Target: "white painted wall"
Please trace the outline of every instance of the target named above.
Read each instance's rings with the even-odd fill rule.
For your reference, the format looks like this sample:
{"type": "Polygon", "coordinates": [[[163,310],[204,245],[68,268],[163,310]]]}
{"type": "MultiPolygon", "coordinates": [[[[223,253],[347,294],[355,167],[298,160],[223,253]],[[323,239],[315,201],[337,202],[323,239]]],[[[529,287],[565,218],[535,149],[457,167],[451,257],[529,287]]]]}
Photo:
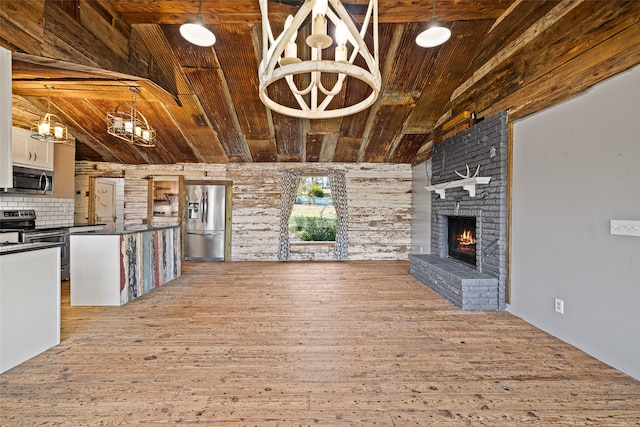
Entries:
{"type": "Polygon", "coordinates": [[[429,254],[431,243],[431,193],[423,188],[429,184],[429,178],[431,175],[431,158],[426,162],[420,163],[412,168],[412,211],[411,236],[411,253],[418,254],[429,254]]]}
{"type": "Polygon", "coordinates": [[[640,220],[640,132],[638,128],[640,109],[640,66],[595,86],[583,95],[519,121],[514,124],[511,254],[511,303],[508,310],[526,321],[575,346],[623,372],[640,380],[640,237],[617,236],[609,233],[609,219],[640,220]],[[554,298],[564,299],[564,315],[554,312],[554,298]]]}

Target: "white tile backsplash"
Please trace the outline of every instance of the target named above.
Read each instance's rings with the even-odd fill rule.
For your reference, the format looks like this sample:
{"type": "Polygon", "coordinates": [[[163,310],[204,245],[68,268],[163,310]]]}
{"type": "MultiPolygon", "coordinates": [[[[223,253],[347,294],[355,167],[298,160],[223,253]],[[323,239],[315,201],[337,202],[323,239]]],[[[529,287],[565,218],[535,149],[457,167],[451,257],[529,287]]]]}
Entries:
{"type": "Polygon", "coordinates": [[[36,213],[36,227],[52,227],[73,225],[74,219],[74,199],[21,196],[0,196],[0,210],[23,209],[33,209],[36,213]]]}

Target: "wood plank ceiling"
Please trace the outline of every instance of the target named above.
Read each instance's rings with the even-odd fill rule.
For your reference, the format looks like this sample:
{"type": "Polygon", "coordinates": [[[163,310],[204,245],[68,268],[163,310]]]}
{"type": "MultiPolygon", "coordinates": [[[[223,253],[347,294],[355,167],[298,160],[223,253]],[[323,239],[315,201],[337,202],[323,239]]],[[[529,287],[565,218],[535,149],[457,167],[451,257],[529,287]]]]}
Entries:
{"type": "MultiPolygon", "coordinates": [[[[193,46],[180,37],[179,25],[196,17],[198,0],[0,0],[0,45],[13,51],[13,124],[24,128],[44,112],[53,111],[68,125],[76,144],[76,159],[134,164],[261,162],[376,162],[416,163],[429,157],[431,147],[446,134],[442,124],[466,110],[480,118],[507,109],[512,118],[523,117],[576,94],[603,79],[640,63],[640,1],[599,2],[575,0],[436,0],[436,16],[450,26],[453,38],[438,48],[424,49],[415,45],[415,38],[432,16],[431,1],[379,0],[380,66],[383,78],[381,94],[375,104],[363,112],[337,119],[323,120],[296,119],[269,111],[259,99],[257,70],[261,52],[260,10],[258,0],[203,0],[202,15],[204,23],[216,34],[217,42],[211,49],[193,46]],[[106,112],[131,101],[130,87],[138,87],[137,107],[157,130],[158,144],[153,149],[130,146],[106,133],[106,112]]],[[[301,2],[274,0],[269,3],[272,24],[278,32],[288,14],[294,14],[301,2]]],[[[342,2],[359,22],[368,0],[346,0],[342,2]]],[[[350,86],[340,100],[348,99],[358,89],[350,86]]]]}

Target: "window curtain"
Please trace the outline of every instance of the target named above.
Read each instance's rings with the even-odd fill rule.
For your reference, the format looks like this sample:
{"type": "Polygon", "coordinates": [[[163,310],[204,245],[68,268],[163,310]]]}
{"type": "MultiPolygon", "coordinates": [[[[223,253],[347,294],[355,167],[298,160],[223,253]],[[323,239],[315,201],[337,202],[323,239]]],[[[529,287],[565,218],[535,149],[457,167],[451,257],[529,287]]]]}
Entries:
{"type": "Polygon", "coordinates": [[[299,185],[301,172],[292,170],[285,170],[283,173],[283,183],[281,199],[280,233],[278,255],[278,260],[286,260],[290,259],[290,253],[289,230],[288,224],[292,209],[295,203],[297,190],[299,185]]]}
{"type": "Polygon", "coordinates": [[[338,218],[338,222],[336,232],[334,251],[334,258],[337,260],[344,260],[348,259],[348,216],[347,197],[345,171],[330,169],[327,174],[329,178],[333,203],[338,218]]]}

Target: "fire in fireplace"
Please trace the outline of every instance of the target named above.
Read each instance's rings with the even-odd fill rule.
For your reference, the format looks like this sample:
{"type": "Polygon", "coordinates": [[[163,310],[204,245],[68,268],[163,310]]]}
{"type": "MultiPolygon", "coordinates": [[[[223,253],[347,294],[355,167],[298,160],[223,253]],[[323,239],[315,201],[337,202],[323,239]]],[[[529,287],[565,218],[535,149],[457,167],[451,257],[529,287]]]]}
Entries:
{"type": "Polygon", "coordinates": [[[476,217],[448,216],[448,253],[449,257],[476,267],[476,217]]]}

